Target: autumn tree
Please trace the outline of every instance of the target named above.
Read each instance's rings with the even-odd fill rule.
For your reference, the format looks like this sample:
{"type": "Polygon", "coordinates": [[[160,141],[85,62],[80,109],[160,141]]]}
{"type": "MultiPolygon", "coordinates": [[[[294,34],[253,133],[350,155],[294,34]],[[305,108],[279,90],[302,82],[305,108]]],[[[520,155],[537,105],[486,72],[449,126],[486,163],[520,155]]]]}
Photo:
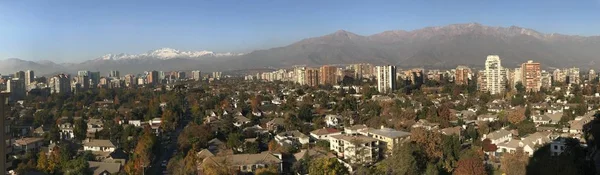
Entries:
{"type": "Polygon", "coordinates": [[[521,150],[517,150],[516,152],[512,153],[508,153],[504,154],[501,160],[501,170],[505,173],[511,175],[525,175],[526,173],[526,168],[528,164],[529,158],[529,156],[521,150]]]}
{"type": "Polygon", "coordinates": [[[271,166],[267,168],[260,168],[256,170],[255,175],[277,175],[279,174],[276,166],[271,166]]]}
{"type": "Polygon", "coordinates": [[[199,149],[204,148],[206,147],[208,142],[212,139],[214,138],[213,132],[211,130],[210,126],[206,125],[199,125],[195,123],[191,123],[183,129],[183,130],[178,138],[177,142],[180,149],[183,150],[187,150],[191,148],[199,149]]]}
{"type": "Polygon", "coordinates": [[[128,173],[138,174],[142,174],[144,169],[150,165],[152,158],[153,154],[153,149],[155,145],[156,140],[156,136],[152,132],[150,127],[146,126],[141,137],[140,137],[136,146],[134,150],[133,156],[133,160],[130,160],[132,163],[129,168],[128,173]]]}
{"type": "Polygon", "coordinates": [[[459,175],[483,175],[487,174],[487,173],[483,164],[483,160],[482,160],[475,158],[464,158],[466,159],[461,159],[458,161],[458,165],[455,171],[454,170],[454,174],[459,175]]]}
{"type": "Polygon", "coordinates": [[[509,122],[513,124],[517,124],[525,120],[525,108],[521,107],[519,107],[514,110],[509,112],[508,117],[507,117],[509,122]]]}
{"type": "Polygon", "coordinates": [[[335,158],[320,158],[322,159],[317,159],[312,162],[311,163],[309,167],[309,175],[334,175],[349,174],[348,169],[341,163],[335,158]]]}
{"type": "Polygon", "coordinates": [[[428,131],[422,128],[414,128],[411,132],[411,140],[415,142],[418,145],[422,145],[425,152],[425,155],[430,159],[437,159],[442,157],[443,156],[442,141],[441,133],[428,131]]]}
{"type": "Polygon", "coordinates": [[[162,113],[161,120],[161,128],[166,131],[170,131],[174,129],[175,129],[176,123],[176,113],[171,110],[166,110],[162,113]]]}

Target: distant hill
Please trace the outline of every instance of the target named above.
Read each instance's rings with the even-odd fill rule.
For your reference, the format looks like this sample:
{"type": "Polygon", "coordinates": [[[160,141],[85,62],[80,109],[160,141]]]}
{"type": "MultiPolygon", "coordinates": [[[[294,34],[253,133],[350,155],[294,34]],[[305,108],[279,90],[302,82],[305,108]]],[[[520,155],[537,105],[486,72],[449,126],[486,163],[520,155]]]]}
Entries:
{"type": "Polygon", "coordinates": [[[182,51],[166,48],[150,51],[146,53],[136,55],[122,54],[109,54],[82,63],[56,64],[49,61],[33,62],[16,59],[0,60],[0,73],[13,73],[14,71],[31,69],[41,73],[69,72],[73,73],[80,70],[100,71],[104,74],[110,70],[120,70],[122,74],[131,73],[140,73],[146,70],[190,70],[199,69],[204,72],[217,71],[229,71],[245,69],[290,67],[294,65],[303,65],[314,66],[326,64],[342,64],[359,63],[390,64],[402,67],[453,68],[459,65],[466,65],[481,68],[488,54],[496,54],[501,57],[503,65],[510,68],[515,67],[528,60],[534,60],[541,63],[545,67],[566,67],[577,66],[585,69],[599,66],[600,56],[600,36],[592,36],[588,37],[557,34],[546,34],[530,29],[515,26],[507,27],[492,27],[474,23],[432,27],[409,31],[397,30],[384,32],[368,36],[363,36],[342,30],[323,36],[305,39],[286,46],[262,50],[257,50],[246,54],[228,53],[216,53],[209,51],[182,51]]]}

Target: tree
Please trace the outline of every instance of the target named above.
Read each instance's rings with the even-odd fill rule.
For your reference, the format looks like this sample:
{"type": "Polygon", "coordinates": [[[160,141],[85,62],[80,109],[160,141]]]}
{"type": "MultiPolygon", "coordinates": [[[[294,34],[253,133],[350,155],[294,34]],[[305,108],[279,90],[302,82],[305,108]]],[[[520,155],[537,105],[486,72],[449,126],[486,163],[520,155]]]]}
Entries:
{"type": "Polygon", "coordinates": [[[77,119],[79,120],[75,120],[74,123],[73,133],[76,139],[81,141],[86,139],[87,135],[87,124],[81,119],[77,119]]]}
{"type": "Polygon", "coordinates": [[[267,168],[260,168],[256,170],[255,175],[277,175],[279,174],[277,168],[275,166],[271,166],[267,168]]]}
{"type": "Polygon", "coordinates": [[[529,156],[526,154],[521,150],[518,150],[514,153],[508,153],[504,154],[501,160],[501,169],[504,173],[512,175],[525,175],[526,173],[526,169],[528,162],[529,156]]]}
{"type": "Polygon", "coordinates": [[[475,157],[470,157],[466,158],[462,158],[458,161],[458,165],[454,172],[455,175],[483,175],[487,174],[485,167],[483,163],[483,160],[475,157]]]}
{"type": "Polygon", "coordinates": [[[497,150],[497,146],[494,144],[492,144],[490,139],[484,139],[483,141],[482,148],[484,152],[495,152],[497,150]]]}
{"type": "Polygon", "coordinates": [[[240,133],[232,133],[228,135],[227,144],[228,147],[233,149],[236,150],[242,146],[243,142],[242,143],[243,137],[240,133]]]}
{"type": "Polygon", "coordinates": [[[436,132],[427,131],[422,128],[414,128],[411,132],[411,140],[418,144],[423,146],[423,149],[427,158],[430,159],[438,159],[442,157],[443,155],[442,142],[442,138],[440,133],[436,132]]]}
{"type": "Polygon", "coordinates": [[[174,111],[170,110],[165,110],[162,115],[161,118],[161,128],[166,131],[170,131],[174,129],[175,129],[176,123],[176,114],[174,111]]]}
{"type": "Polygon", "coordinates": [[[83,158],[78,158],[66,162],[62,169],[62,172],[66,175],[86,175],[91,174],[93,173],[89,171],[89,164],[86,159],[85,161],[83,158]]]}
{"type": "Polygon", "coordinates": [[[508,121],[513,124],[517,124],[525,120],[525,109],[521,107],[519,107],[514,110],[509,112],[508,117],[508,121]]]}
{"type": "Polygon", "coordinates": [[[380,174],[392,174],[405,175],[420,174],[421,171],[419,167],[418,157],[414,155],[418,149],[416,145],[412,143],[407,143],[395,148],[392,155],[383,161],[378,167],[380,174]]]}
{"type": "Polygon", "coordinates": [[[537,131],[536,128],[535,123],[529,120],[525,120],[517,125],[518,133],[519,131],[519,136],[525,136],[529,134],[535,133],[537,131]]]}
{"type": "Polygon", "coordinates": [[[346,167],[335,158],[323,158],[315,160],[310,164],[309,169],[309,175],[334,175],[349,174],[349,173],[346,167]]]}

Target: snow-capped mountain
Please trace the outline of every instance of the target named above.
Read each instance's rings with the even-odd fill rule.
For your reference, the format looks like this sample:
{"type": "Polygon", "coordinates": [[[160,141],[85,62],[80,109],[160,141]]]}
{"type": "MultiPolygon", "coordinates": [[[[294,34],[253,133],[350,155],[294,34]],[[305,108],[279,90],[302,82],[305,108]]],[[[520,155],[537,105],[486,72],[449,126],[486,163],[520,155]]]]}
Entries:
{"type": "Polygon", "coordinates": [[[101,57],[95,60],[117,60],[140,59],[153,58],[157,59],[166,60],[176,58],[189,58],[212,57],[236,56],[243,55],[244,54],[240,53],[229,53],[231,52],[223,53],[217,53],[210,51],[182,51],[170,48],[160,48],[162,49],[153,50],[146,53],[140,54],[127,54],[123,53],[117,54],[108,54],[101,57]]]}

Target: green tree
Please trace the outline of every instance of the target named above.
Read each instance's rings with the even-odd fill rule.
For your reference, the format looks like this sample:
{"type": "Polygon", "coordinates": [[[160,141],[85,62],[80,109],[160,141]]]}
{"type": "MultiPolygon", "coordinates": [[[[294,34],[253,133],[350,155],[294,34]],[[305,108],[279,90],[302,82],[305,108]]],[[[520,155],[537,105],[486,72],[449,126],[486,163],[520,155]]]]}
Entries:
{"type": "Polygon", "coordinates": [[[309,169],[309,175],[334,175],[349,174],[349,173],[346,167],[335,158],[323,158],[315,160],[310,164],[309,169]]]}
{"type": "Polygon", "coordinates": [[[70,160],[65,163],[64,162],[64,166],[62,166],[62,170],[63,174],[68,175],[86,175],[91,174],[93,173],[89,171],[89,165],[87,161],[82,158],[78,158],[76,159],[70,160]]]}
{"type": "Polygon", "coordinates": [[[418,156],[415,154],[419,151],[416,145],[412,143],[406,143],[401,146],[394,149],[392,156],[388,157],[389,158],[383,160],[381,164],[379,164],[377,168],[381,174],[392,174],[405,175],[420,174],[421,170],[419,167],[418,156]]]}
{"type": "Polygon", "coordinates": [[[74,123],[73,133],[76,139],[81,141],[86,139],[87,133],[87,124],[81,119],[77,119],[79,120],[75,120],[74,123]]]}

